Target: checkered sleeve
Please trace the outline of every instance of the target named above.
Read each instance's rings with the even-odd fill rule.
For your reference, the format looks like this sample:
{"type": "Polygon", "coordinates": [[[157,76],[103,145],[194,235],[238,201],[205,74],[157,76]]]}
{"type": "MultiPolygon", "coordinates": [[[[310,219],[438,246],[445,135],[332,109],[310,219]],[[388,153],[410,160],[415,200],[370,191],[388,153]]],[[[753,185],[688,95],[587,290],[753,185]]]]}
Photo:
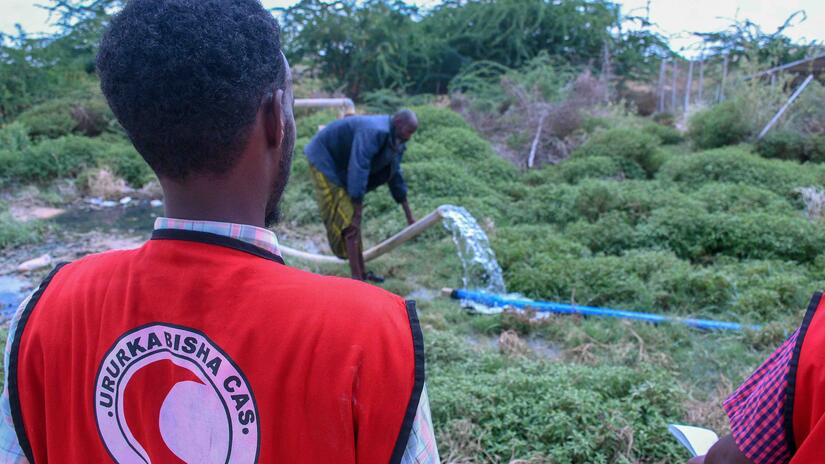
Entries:
{"type": "MultiPolygon", "coordinates": [[[[28,462],[20,446],[14,426],[10,408],[10,403],[8,389],[8,371],[4,369],[4,387],[0,401],[0,463],[5,464],[26,464],[28,462]]],[[[14,338],[20,318],[31,297],[30,295],[20,305],[10,323],[8,333],[8,337],[4,352],[4,366],[9,366],[11,343],[14,338]]]]}
{"type": "Polygon", "coordinates": [[[412,429],[403,455],[401,461],[402,464],[438,464],[440,461],[433,429],[429,402],[426,384],[425,383],[421,396],[414,420],[412,429]]]}
{"type": "Polygon", "coordinates": [[[729,418],[732,435],[739,448],[753,464],[776,464],[789,462],[791,456],[787,445],[784,421],[784,411],[790,366],[799,331],[795,331],[724,403],[724,409],[729,418]]]}

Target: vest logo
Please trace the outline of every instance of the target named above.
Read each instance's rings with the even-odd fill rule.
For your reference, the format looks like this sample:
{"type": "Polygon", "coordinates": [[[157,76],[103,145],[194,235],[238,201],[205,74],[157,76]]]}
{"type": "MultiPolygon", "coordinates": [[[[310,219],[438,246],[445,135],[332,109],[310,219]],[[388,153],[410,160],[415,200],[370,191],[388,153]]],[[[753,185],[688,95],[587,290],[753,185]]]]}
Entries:
{"type": "Polygon", "coordinates": [[[237,365],[213,342],[204,334],[194,329],[162,323],[155,323],[133,329],[121,336],[108,351],[100,364],[95,382],[94,401],[98,430],[103,443],[116,463],[206,463],[243,464],[256,462],[259,450],[259,415],[251,387],[237,365]]]}

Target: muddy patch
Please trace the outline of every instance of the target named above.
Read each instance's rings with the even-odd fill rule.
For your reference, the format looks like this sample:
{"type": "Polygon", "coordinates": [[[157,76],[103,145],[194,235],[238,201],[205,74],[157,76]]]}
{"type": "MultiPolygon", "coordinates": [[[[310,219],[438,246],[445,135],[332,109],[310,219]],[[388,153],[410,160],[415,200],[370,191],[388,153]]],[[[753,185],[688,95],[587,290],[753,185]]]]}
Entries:
{"type": "Polygon", "coordinates": [[[35,220],[46,220],[51,219],[64,213],[64,209],[42,206],[20,206],[14,205],[9,210],[12,218],[20,222],[29,222],[35,220]]]}

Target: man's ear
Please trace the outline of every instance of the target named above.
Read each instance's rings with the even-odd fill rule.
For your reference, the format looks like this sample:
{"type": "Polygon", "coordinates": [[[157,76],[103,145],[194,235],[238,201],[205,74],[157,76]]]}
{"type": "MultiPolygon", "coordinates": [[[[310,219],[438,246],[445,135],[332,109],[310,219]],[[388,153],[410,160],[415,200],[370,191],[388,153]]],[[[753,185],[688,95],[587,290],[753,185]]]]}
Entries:
{"type": "Polygon", "coordinates": [[[269,94],[264,105],[263,121],[268,145],[277,149],[281,147],[284,139],[284,126],[285,124],[282,106],[284,91],[277,88],[274,92],[269,94]]]}

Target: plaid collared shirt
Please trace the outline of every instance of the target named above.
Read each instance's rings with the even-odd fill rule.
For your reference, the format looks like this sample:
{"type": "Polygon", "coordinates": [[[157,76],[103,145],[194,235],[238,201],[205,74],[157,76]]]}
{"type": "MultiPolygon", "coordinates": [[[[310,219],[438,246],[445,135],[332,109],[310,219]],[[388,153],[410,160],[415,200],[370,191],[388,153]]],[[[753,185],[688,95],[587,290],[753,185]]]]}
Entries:
{"type": "MultiPolygon", "coordinates": [[[[277,255],[281,255],[276,234],[270,230],[248,225],[208,221],[194,221],[160,217],[155,220],[155,230],[165,229],[191,230],[226,236],[252,244],[277,255]]],[[[440,462],[435,439],[427,390],[425,384],[417,409],[411,432],[401,462],[405,464],[436,464],[440,462]]],[[[11,416],[8,392],[5,387],[0,402],[0,464],[23,464],[27,461],[20,447],[11,416]]],[[[29,299],[28,297],[20,306],[11,322],[4,357],[4,366],[8,365],[10,348],[20,316],[29,299]]],[[[5,385],[8,385],[7,373],[5,385]]]]}
{"type": "Polygon", "coordinates": [[[791,457],[787,446],[784,419],[784,408],[787,398],[788,375],[793,352],[799,332],[796,330],[724,403],[724,408],[729,418],[732,435],[739,448],[753,464],[777,464],[789,462],[791,457]]]}

